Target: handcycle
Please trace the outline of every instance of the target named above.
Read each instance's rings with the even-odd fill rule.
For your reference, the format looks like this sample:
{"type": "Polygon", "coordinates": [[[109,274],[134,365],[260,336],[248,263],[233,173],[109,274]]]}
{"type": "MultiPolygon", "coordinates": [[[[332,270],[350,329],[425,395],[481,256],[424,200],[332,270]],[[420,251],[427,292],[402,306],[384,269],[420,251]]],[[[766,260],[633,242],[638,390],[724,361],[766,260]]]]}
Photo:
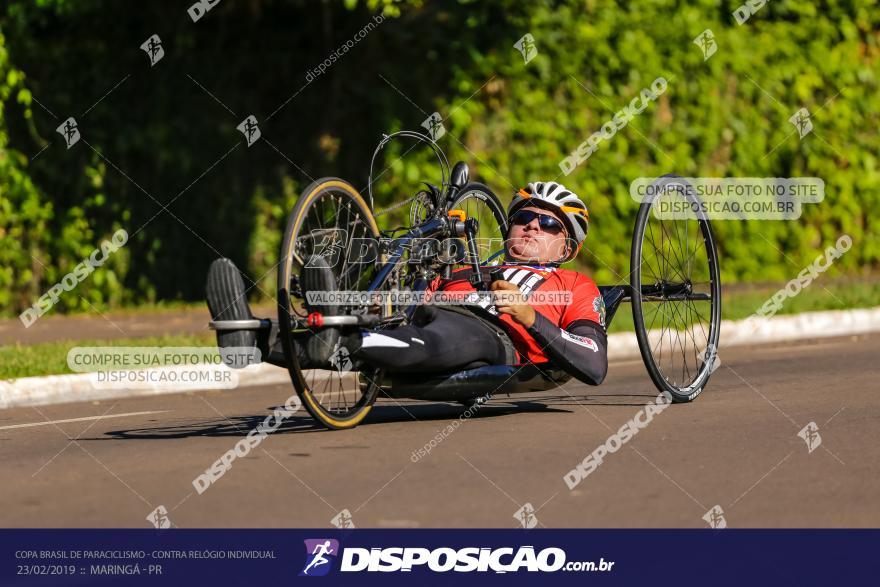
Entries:
{"type": "MultiPolygon", "coordinates": [[[[507,222],[504,206],[488,186],[470,180],[467,164],[458,161],[452,168],[436,143],[421,133],[403,131],[384,136],[373,155],[366,199],[349,183],[333,176],[314,181],[302,193],[289,216],[280,250],[278,272],[278,320],[212,321],[215,330],[259,330],[264,341],[271,332],[282,351],[274,362],[286,367],[303,405],[318,422],[331,429],[352,428],[364,420],[379,396],[475,405],[495,396],[550,390],[571,379],[550,364],[473,365],[453,372],[421,374],[387,372],[367,365],[354,369],[303,369],[299,359],[304,337],[329,326],[380,330],[410,323],[418,305],[413,294],[424,292],[433,278],[450,276],[455,267],[471,267],[472,284],[480,290],[484,274],[502,263],[507,222]],[[374,163],[383,146],[395,138],[412,138],[430,145],[440,164],[440,187],[430,184],[402,204],[410,204],[406,226],[380,231],[372,193],[374,163]],[[385,294],[378,300],[341,305],[334,316],[308,311],[300,276],[311,259],[332,257],[336,285],[340,291],[385,294]],[[486,249],[485,243],[499,243],[499,250],[486,249]]],[[[605,325],[609,327],[621,303],[629,301],[640,354],[654,385],[674,402],[691,402],[703,391],[714,368],[720,330],[721,304],[718,254],[708,218],[663,220],[651,212],[656,199],[650,196],[638,207],[632,239],[629,284],[598,285],[606,306],[605,325]]],[[[692,191],[676,189],[667,193],[694,202],[696,197],[692,191]]],[[[674,175],[660,179],[675,184],[674,175]]]]}

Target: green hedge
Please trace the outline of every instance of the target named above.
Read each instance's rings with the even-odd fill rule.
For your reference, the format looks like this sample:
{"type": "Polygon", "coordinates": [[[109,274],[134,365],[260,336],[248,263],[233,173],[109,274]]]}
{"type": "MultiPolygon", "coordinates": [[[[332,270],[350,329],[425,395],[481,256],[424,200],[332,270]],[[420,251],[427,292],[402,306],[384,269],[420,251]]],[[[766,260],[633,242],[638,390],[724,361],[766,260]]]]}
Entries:
{"type": "MultiPolygon", "coordinates": [[[[121,12],[98,0],[13,0],[0,18],[0,309],[20,312],[121,226],[134,235],[125,252],[62,300],[61,310],[175,299],[200,299],[207,265],[219,254],[230,256],[260,282],[254,297],[271,296],[280,231],[299,190],[314,177],[337,174],[364,188],[370,155],[381,134],[403,128],[416,129],[433,110],[443,115],[448,134],[439,141],[452,160],[467,160],[475,176],[509,199],[515,186],[560,176],[559,162],[659,75],[668,80],[668,90],[561,182],[583,195],[591,209],[591,235],[578,263],[606,283],[627,274],[631,229],[636,207],[627,192],[633,178],[674,173],[689,176],[818,176],[826,182],[826,201],[806,206],[799,222],[716,222],[724,281],[788,280],[844,231],[855,246],[830,271],[852,274],[876,269],[880,255],[880,194],[877,169],[880,56],[880,13],[871,2],[769,2],[741,26],[731,15],[740,2],[634,0],[626,3],[600,0],[461,2],[346,1],[316,9],[312,3],[275,0],[221,3],[195,24],[179,3],[165,0],[121,12]],[[305,84],[305,74],[367,24],[378,10],[388,17],[270,119],[266,117],[305,84]],[[128,73],[129,77],[80,121],[83,134],[100,155],[82,144],[66,151],[54,129],[67,115],[79,115],[128,73]],[[241,138],[234,126],[253,112],[270,144],[241,145],[212,167],[241,138]],[[155,32],[162,38],[167,56],[151,69],[138,45],[155,32]],[[814,131],[800,141],[787,119],[803,106],[811,111],[814,131]],[[718,51],[706,62],[693,40],[706,28],[713,30],[718,51]],[[539,54],[527,64],[512,45],[525,33],[533,35],[539,54]],[[222,107],[191,80],[190,75],[217,97],[222,107]],[[180,196],[164,213],[148,194],[164,204],[180,196]]],[[[397,161],[404,147],[394,147],[383,156],[391,168],[376,187],[378,208],[412,195],[420,180],[438,179],[428,153],[418,150],[397,161]]]]}

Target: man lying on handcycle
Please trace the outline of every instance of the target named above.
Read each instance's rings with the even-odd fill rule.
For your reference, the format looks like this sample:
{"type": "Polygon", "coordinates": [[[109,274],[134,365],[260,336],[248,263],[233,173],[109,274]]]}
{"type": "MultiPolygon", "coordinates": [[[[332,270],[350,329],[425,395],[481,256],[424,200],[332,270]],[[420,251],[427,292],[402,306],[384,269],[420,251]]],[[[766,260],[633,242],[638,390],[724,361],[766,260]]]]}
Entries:
{"type": "MultiPolygon", "coordinates": [[[[559,264],[575,259],[588,233],[588,210],[579,197],[556,182],[538,182],[518,191],[508,208],[509,229],[505,242],[505,261],[491,270],[504,278],[492,281],[490,288],[496,295],[494,302],[484,297],[481,307],[426,304],[419,306],[410,324],[380,331],[326,326],[306,336],[296,347],[300,369],[334,369],[342,348],[354,365],[368,365],[400,373],[448,372],[483,365],[525,364],[546,365],[565,372],[590,385],[599,385],[607,373],[607,344],[604,301],[595,283],[588,277],[573,270],[559,269],[559,264]],[[552,292],[550,303],[529,303],[528,298],[552,292]],[[571,294],[564,300],[556,293],[571,294]]],[[[208,302],[214,319],[243,319],[249,316],[240,275],[228,259],[220,259],[212,266],[208,287],[208,302]]],[[[336,291],[336,278],[325,260],[314,256],[300,273],[303,292],[336,291]]],[[[450,279],[436,278],[426,293],[438,292],[463,297],[476,290],[471,281],[472,267],[454,271],[450,279]]],[[[219,334],[218,346],[253,346],[253,339],[233,339],[237,336],[254,336],[246,333],[219,334]]],[[[309,311],[331,316],[338,312],[339,305],[306,306],[309,311]]],[[[280,352],[263,349],[267,360],[279,365],[280,352]]]]}
{"type": "MultiPolygon", "coordinates": [[[[490,287],[501,299],[485,308],[500,318],[500,323],[515,348],[518,363],[549,363],[588,384],[599,385],[606,375],[607,363],[604,301],[596,285],[590,278],[575,271],[557,268],[559,264],[573,259],[580,250],[588,230],[588,213],[586,207],[576,195],[557,182],[530,183],[516,195],[508,208],[509,230],[506,236],[506,259],[493,272],[502,269],[504,280],[494,280],[490,287]],[[570,293],[569,303],[544,303],[532,305],[527,301],[528,294],[538,297],[545,292],[570,293]]],[[[452,306],[423,304],[409,325],[380,331],[360,330],[348,334],[337,328],[324,328],[306,341],[303,368],[318,367],[329,368],[333,355],[341,345],[354,363],[360,362],[396,372],[444,372],[480,364],[507,364],[510,357],[502,338],[482,319],[452,306]]],[[[451,279],[436,278],[427,292],[467,293],[476,291],[469,278],[473,270],[466,268],[454,272],[451,279]]],[[[326,287],[333,274],[324,267],[308,267],[303,270],[303,283],[326,287]]],[[[332,306],[324,306],[323,313],[332,312],[332,306]]]]}

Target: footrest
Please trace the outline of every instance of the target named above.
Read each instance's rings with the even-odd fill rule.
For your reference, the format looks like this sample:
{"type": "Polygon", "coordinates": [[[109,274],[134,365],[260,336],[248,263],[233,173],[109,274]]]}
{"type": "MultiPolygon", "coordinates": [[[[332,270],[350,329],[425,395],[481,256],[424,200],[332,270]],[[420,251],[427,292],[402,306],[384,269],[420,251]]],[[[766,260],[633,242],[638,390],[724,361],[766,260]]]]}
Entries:
{"type": "Polygon", "coordinates": [[[359,326],[372,327],[380,323],[380,317],[375,314],[345,315],[341,316],[326,316],[318,312],[312,312],[307,317],[306,322],[308,326],[313,328],[345,326],[359,326]]]}
{"type": "Polygon", "coordinates": [[[209,329],[217,331],[246,330],[256,330],[271,329],[273,322],[269,319],[246,319],[242,320],[213,320],[209,322],[209,329]]]}

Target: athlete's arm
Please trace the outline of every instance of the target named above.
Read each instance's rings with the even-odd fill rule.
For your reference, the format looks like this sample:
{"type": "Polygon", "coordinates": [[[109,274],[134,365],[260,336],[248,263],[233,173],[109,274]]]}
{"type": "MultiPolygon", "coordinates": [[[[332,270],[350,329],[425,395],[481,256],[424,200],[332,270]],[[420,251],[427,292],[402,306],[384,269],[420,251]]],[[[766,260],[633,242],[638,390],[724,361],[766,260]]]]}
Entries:
{"type": "Polygon", "coordinates": [[[590,320],[583,319],[572,322],[564,329],[555,325],[540,312],[536,312],[535,322],[527,330],[541,346],[554,365],[562,369],[579,380],[590,385],[600,385],[607,374],[607,336],[600,325],[590,320]]]}

